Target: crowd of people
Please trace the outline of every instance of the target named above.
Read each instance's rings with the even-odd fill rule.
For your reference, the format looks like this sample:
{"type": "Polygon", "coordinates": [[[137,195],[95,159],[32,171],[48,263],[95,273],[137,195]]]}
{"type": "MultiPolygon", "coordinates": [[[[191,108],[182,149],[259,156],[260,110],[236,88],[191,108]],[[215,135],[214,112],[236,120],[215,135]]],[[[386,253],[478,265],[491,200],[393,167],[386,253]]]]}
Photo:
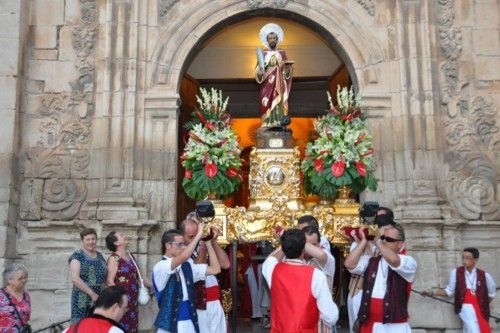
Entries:
{"type": "MultiPolygon", "coordinates": [[[[162,259],[153,267],[152,279],[144,278],[144,284],[154,291],[159,309],[154,322],[158,333],[222,333],[228,330],[220,299],[220,289],[216,275],[231,266],[228,256],[217,242],[218,231],[214,229],[209,237],[204,236],[204,222],[191,212],[178,228],[166,231],[161,238],[162,259]]],[[[279,247],[269,254],[263,263],[260,271],[270,294],[270,328],[272,333],[299,332],[313,332],[326,333],[335,332],[339,314],[338,308],[332,297],[333,279],[335,275],[335,259],[330,249],[330,242],[320,235],[318,221],[310,214],[298,219],[297,228],[278,231],[279,247]]],[[[406,253],[404,228],[394,221],[392,210],[380,207],[373,222],[378,226],[378,235],[370,240],[363,229],[351,231],[352,245],[344,263],[351,275],[347,302],[350,332],[373,333],[410,333],[408,302],[417,267],[417,261],[406,253]]],[[[71,326],[64,332],[138,332],[138,293],[141,274],[134,256],[127,251],[128,241],[126,236],[118,232],[110,232],[104,240],[111,254],[107,260],[96,250],[97,234],[94,229],[83,229],[81,233],[82,248],[74,252],[69,259],[70,272],[73,285],[71,300],[71,326]]],[[[490,314],[490,302],[495,297],[496,285],[491,275],[476,267],[480,252],[474,248],[465,248],[462,254],[463,265],[451,271],[447,288],[425,291],[422,295],[450,297],[454,295],[455,310],[462,320],[464,333],[491,333],[488,321],[490,314]]],[[[31,309],[31,298],[25,287],[29,272],[24,265],[15,262],[7,265],[3,273],[3,287],[0,291],[0,333],[30,332],[29,321],[31,309]]]]}

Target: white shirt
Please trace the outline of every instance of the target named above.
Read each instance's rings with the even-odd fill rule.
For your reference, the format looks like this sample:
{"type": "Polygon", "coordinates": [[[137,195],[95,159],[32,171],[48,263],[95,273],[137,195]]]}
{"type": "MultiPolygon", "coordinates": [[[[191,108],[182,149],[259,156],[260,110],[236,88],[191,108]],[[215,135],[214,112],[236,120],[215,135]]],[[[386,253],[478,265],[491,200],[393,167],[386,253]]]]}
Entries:
{"type": "MultiPolygon", "coordinates": [[[[384,298],[386,292],[388,271],[389,267],[392,269],[407,281],[411,283],[414,281],[417,267],[417,263],[411,256],[398,254],[400,258],[400,265],[397,267],[390,266],[383,256],[379,262],[379,263],[375,281],[372,293],[372,298],[384,298]]],[[[371,256],[367,255],[362,255],[359,260],[357,266],[351,270],[351,273],[361,275],[363,275],[368,266],[371,256]]]]}
{"type": "MultiPolygon", "coordinates": [[[[339,313],[336,305],[333,300],[327,284],[326,276],[319,270],[314,268],[311,284],[311,293],[316,299],[318,309],[320,313],[320,318],[328,325],[332,326],[337,322],[339,313]]],[[[270,289],[272,288],[272,274],[275,267],[279,262],[277,258],[273,256],[269,256],[264,262],[262,268],[262,273],[270,289]]]]}
{"type": "MultiPolygon", "coordinates": [[[[318,263],[318,266],[321,266],[321,271],[326,275],[327,275],[333,278],[335,274],[335,259],[331,253],[327,250],[323,248],[323,250],[326,254],[327,256],[327,260],[324,266],[322,266],[318,263]]],[[[312,258],[308,263],[308,264],[312,261],[316,261],[316,259],[312,258]]]]}
{"type": "Polygon", "coordinates": [[[331,248],[330,243],[326,237],[322,236],[320,238],[320,244],[321,248],[325,249],[327,252],[331,254],[331,248]]]}
{"type": "Polygon", "coordinates": [[[205,287],[207,288],[215,286],[218,286],[218,282],[216,277],[213,275],[207,275],[205,279],[205,287]]]}
{"type": "MultiPolygon", "coordinates": [[[[186,282],[185,278],[181,269],[181,264],[174,269],[171,268],[172,258],[164,256],[165,260],[160,261],[154,266],[153,271],[154,283],[158,291],[161,292],[165,287],[170,276],[178,272],[181,280],[183,296],[183,301],[188,300],[188,294],[187,289],[186,282]]],[[[188,259],[192,269],[193,275],[193,282],[196,282],[205,278],[207,266],[206,264],[194,264],[192,260],[188,259]]]]}
{"type": "MultiPolygon", "coordinates": [[[[475,266],[470,273],[466,269],[464,270],[465,274],[466,289],[476,290],[477,282],[477,270],[475,266]]],[[[449,282],[446,288],[444,289],[448,296],[450,297],[454,294],[456,286],[456,269],[453,269],[450,273],[449,282]]],[[[496,287],[495,282],[489,273],[485,272],[486,284],[487,284],[488,296],[493,299],[496,295],[496,287]]]]}

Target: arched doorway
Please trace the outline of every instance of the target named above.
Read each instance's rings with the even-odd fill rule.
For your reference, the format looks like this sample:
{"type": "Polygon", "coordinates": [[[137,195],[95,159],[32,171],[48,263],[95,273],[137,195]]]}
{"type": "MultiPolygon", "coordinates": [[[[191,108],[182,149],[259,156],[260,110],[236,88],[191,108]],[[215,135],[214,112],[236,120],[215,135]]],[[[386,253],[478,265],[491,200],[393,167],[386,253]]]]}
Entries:
{"type": "MultiPolygon", "coordinates": [[[[179,133],[178,152],[183,150],[187,133],[183,126],[192,116],[192,112],[195,106],[198,87],[222,89],[223,95],[229,97],[229,109],[233,122],[233,129],[237,132],[242,149],[242,157],[245,161],[243,169],[243,182],[240,190],[225,202],[228,206],[248,206],[249,190],[248,192],[249,154],[250,150],[255,144],[255,131],[260,125],[260,117],[258,113],[258,87],[253,76],[256,62],[255,47],[262,47],[258,35],[260,28],[268,22],[278,23],[285,32],[285,39],[279,46],[286,51],[288,58],[295,61],[294,76],[289,105],[292,122],[290,126],[297,146],[303,150],[314,130],[313,123],[317,117],[325,114],[327,109],[327,91],[335,98],[337,86],[349,86],[352,81],[346,66],[337,54],[334,46],[315,31],[295,21],[285,19],[281,17],[261,17],[245,18],[222,28],[211,35],[192,58],[192,62],[186,66],[179,92],[181,102],[179,120],[179,133]]],[[[186,196],[179,180],[177,200],[177,214],[182,217],[193,209],[195,202],[186,196]]],[[[337,258],[337,277],[335,287],[339,302],[341,298],[342,282],[346,280],[342,265],[342,257],[339,250],[335,248],[334,253],[337,258]]],[[[249,254],[256,250],[254,245],[239,245],[239,252],[245,254],[243,261],[239,263],[238,271],[248,273],[247,266],[252,265],[249,254]]],[[[259,310],[257,314],[251,312],[251,306],[242,301],[239,308],[239,316],[248,318],[263,315],[259,310]]],[[[246,286],[239,285],[238,291],[240,300],[251,298],[246,286]]],[[[179,161],[178,180],[182,179],[183,171],[179,161]]]]}
{"type": "MultiPolygon", "coordinates": [[[[294,22],[311,30],[325,41],[326,45],[337,55],[357,90],[362,90],[366,94],[365,105],[368,114],[377,116],[390,105],[390,94],[385,75],[386,64],[382,53],[374,39],[370,38],[371,33],[360,26],[352,23],[352,15],[342,6],[333,4],[329,1],[318,1],[318,6],[312,7],[297,3],[290,4],[286,9],[264,8],[250,11],[242,2],[234,1],[223,5],[215,3],[209,12],[202,14],[193,8],[194,14],[165,32],[159,38],[158,46],[153,55],[150,93],[146,94],[146,104],[150,95],[153,99],[160,94],[165,95],[165,109],[176,113],[178,133],[183,123],[182,117],[190,112],[183,112],[183,106],[178,113],[177,105],[190,100],[183,98],[181,91],[185,89],[195,94],[199,84],[225,83],[212,81],[201,82],[191,79],[184,80],[184,75],[210,39],[226,28],[239,22],[257,17],[278,18],[294,22]]],[[[177,208],[178,219],[180,219],[189,208],[177,208]]],[[[177,182],[178,186],[183,174],[178,172],[177,182]]],[[[293,96],[296,87],[295,83],[291,91],[293,96]]],[[[194,108],[194,102],[185,109],[194,108]]],[[[179,207],[180,192],[177,198],[179,207]]],[[[325,89],[321,89],[324,95],[325,89]]]]}
{"type": "MultiPolygon", "coordinates": [[[[256,62],[255,49],[262,46],[258,36],[259,29],[268,22],[274,22],[280,25],[285,32],[285,39],[279,46],[287,51],[287,56],[295,61],[292,90],[289,101],[290,113],[292,120],[291,127],[296,144],[303,150],[312,133],[314,119],[326,113],[327,105],[327,91],[335,98],[337,87],[350,85],[352,81],[346,66],[337,54],[335,48],[316,32],[300,23],[282,18],[262,17],[246,18],[211,33],[191,62],[185,68],[179,92],[181,102],[178,128],[179,132],[178,151],[183,151],[187,134],[183,126],[191,117],[196,104],[196,95],[199,88],[214,88],[222,90],[224,97],[229,97],[229,110],[231,114],[233,129],[237,132],[243,152],[247,151],[255,145],[255,131],[260,125],[260,117],[258,113],[258,87],[254,78],[254,71],[256,62]]],[[[178,186],[177,214],[184,217],[194,206],[194,202],[186,196],[179,181],[178,186]]],[[[248,207],[248,184],[246,178],[241,190],[226,203],[248,207]]],[[[182,179],[183,171],[179,162],[178,179],[182,179]]]]}

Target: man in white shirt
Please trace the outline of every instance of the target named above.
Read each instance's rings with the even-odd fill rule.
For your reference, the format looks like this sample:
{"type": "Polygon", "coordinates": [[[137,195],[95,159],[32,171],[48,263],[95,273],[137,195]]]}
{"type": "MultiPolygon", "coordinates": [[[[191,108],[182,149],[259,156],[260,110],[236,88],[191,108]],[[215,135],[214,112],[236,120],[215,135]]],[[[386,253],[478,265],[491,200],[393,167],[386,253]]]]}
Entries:
{"type": "Polygon", "coordinates": [[[439,296],[445,296],[450,297],[455,295],[455,311],[459,316],[463,322],[463,333],[490,333],[491,329],[488,322],[490,314],[489,304],[496,295],[496,286],[494,281],[490,274],[476,267],[477,262],[479,258],[479,250],[475,248],[465,248],[462,253],[462,258],[463,266],[457,268],[451,271],[448,286],[444,289],[438,289],[428,294],[439,296]]]}
{"type": "MultiPolygon", "coordinates": [[[[354,333],[353,325],[356,321],[361,303],[361,299],[363,286],[363,280],[362,276],[356,274],[352,271],[348,269],[351,274],[351,277],[349,285],[349,291],[347,299],[347,303],[349,322],[350,333],[354,333]]],[[[383,230],[394,225],[395,223],[393,219],[393,212],[389,208],[383,207],[379,207],[373,223],[378,226],[379,234],[383,234],[383,230]]],[[[369,240],[364,253],[365,255],[374,256],[378,255],[378,250],[374,242],[369,240]]],[[[350,253],[358,246],[358,242],[354,241],[350,247],[350,253]]],[[[354,230],[351,235],[354,240],[355,232],[354,230]]]]}
{"type": "Polygon", "coordinates": [[[153,269],[153,284],[159,304],[159,311],[155,321],[155,325],[158,329],[157,333],[163,333],[175,331],[186,333],[194,333],[199,332],[197,317],[193,302],[194,296],[194,290],[193,286],[194,282],[205,278],[206,275],[212,275],[220,273],[220,267],[213,248],[211,244],[207,244],[207,248],[209,255],[209,265],[203,264],[195,264],[189,261],[198,241],[201,239],[203,230],[203,223],[201,223],[192,243],[186,246],[184,236],[177,230],[171,229],[163,234],[161,242],[164,255],[161,261],[156,264],[153,269]]]}
{"type": "MultiPolygon", "coordinates": [[[[306,263],[319,269],[325,274],[331,294],[335,272],[335,259],[332,254],[321,248],[320,243],[321,236],[318,229],[314,227],[308,226],[302,229],[304,232],[306,237],[305,252],[305,257],[306,263]]],[[[320,322],[318,326],[318,333],[329,333],[332,331],[330,326],[329,326],[324,323],[320,322]]]]}
{"type": "MultiPolygon", "coordinates": [[[[198,299],[196,303],[200,333],[213,333],[226,332],[227,328],[225,316],[220,299],[220,288],[217,279],[214,275],[207,275],[204,282],[200,287],[205,288],[198,297],[203,299],[198,299]]],[[[230,262],[226,253],[217,242],[219,231],[213,228],[214,237],[210,240],[204,241],[200,241],[193,259],[195,263],[207,263],[207,248],[206,243],[211,243],[222,270],[230,268],[230,262]]],[[[180,225],[180,230],[183,234],[187,245],[194,241],[194,239],[199,230],[198,224],[201,222],[197,217],[195,212],[191,212],[187,217],[180,225]]]]}
{"type": "Polygon", "coordinates": [[[307,265],[304,261],[306,239],[303,231],[296,229],[292,229],[284,232],[280,238],[281,246],[269,255],[262,266],[262,272],[271,292],[271,333],[310,331],[313,332],[317,330],[317,325],[320,318],[329,326],[333,326],[338,319],[338,309],[333,300],[324,274],[316,268],[307,265]]]}
{"type": "MultiPolygon", "coordinates": [[[[298,223],[297,228],[301,230],[306,227],[309,226],[317,228],[319,231],[319,224],[315,217],[311,215],[303,215],[298,219],[298,223]]],[[[331,248],[330,243],[327,238],[321,236],[320,241],[320,247],[324,249],[327,252],[331,254],[331,248]]]]}
{"type": "Polygon", "coordinates": [[[400,254],[405,245],[405,237],[404,230],[401,225],[397,224],[383,230],[383,234],[375,242],[379,255],[374,257],[364,254],[368,241],[365,234],[361,232],[361,239],[355,238],[359,245],[346,257],[345,266],[355,274],[363,275],[364,283],[361,304],[358,315],[361,333],[412,333],[408,321],[408,312],[407,307],[410,285],[414,280],[417,267],[417,263],[411,256],[400,254]]]}

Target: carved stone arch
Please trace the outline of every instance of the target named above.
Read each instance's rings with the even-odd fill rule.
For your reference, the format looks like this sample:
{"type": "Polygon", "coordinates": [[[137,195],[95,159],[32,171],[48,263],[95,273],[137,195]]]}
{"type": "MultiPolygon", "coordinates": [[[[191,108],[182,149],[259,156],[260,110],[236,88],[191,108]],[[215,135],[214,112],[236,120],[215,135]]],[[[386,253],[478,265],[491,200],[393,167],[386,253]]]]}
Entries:
{"type": "Polygon", "coordinates": [[[162,91],[177,92],[184,71],[206,40],[215,32],[232,23],[243,19],[258,16],[269,16],[280,17],[296,21],[316,31],[333,46],[341,59],[347,66],[356,87],[369,95],[373,92],[387,96],[388,78],[382,74],[386,71],[381,68],[387,60],[375,36],[364,27],[355,22],[373,18],[366,13],[366,17],[354,19],[353,14],[346,6],[327,0],[315,1],[314,6],[296,2],[290,2],[283,8],[266,8],[250,9],[246,1],[235,0],[230,2],[214,2],[210,1],[198,2],[188,10],[183,10],[187,17],[176,17],[175,22],[169,21],[169,27],[161,33],[150,61],[149,78],[149,89],[157,92],[162,91]]]}

